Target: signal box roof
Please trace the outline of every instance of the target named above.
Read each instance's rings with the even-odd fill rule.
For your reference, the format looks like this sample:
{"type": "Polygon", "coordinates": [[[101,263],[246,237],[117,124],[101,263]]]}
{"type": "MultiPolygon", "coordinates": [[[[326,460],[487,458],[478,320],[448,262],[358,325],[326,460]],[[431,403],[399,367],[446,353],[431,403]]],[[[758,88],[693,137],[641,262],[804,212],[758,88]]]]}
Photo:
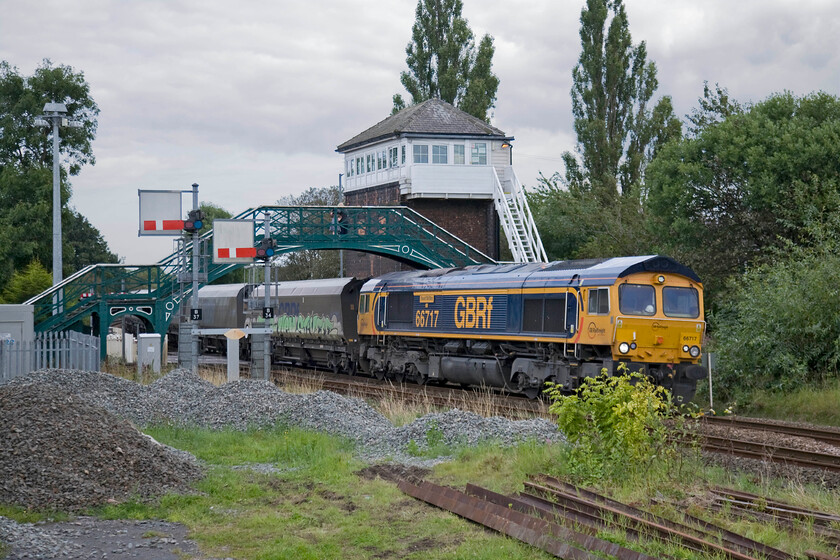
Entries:
{"type": "Polygon", "coordinates": [[[700,284],[700,279],[692,269],[667,256],[650,255],[643,256],[561,261],[549,263],[538,263],[491,265],[480,265],[461,268],[439,269],[424,271],[394,272],[370,280],[363,286],[363,291],[383,291],[407,289],[468,289],[587,286],[605,286],[614,284],[618,279],[639,272],[679,274],[700,284]]]}
{"type": "Polygon", "coordinates": [[[342,153],[350,151],[356,148],[388,139],[405,136],[420,137],[473,137],[511,140],[504,132],[480,119],[469,114],[440,99],[433,98],[406,108],[385,119],[338,146],[335,151],[342,153]]]}

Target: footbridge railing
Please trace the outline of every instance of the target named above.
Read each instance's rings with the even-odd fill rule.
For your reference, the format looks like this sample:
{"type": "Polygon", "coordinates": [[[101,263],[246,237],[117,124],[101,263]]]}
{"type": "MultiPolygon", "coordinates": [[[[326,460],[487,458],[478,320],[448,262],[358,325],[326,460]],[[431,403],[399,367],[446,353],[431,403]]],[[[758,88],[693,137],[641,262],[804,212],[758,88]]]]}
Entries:
{"type": "MultiPolygon", "coordinates": [[[[355,250],[383,255],[423,269],[455,267],[494,262],[491,258],[407,207],[284,206],[264,206],[247,210],[235,218],[253,219],[256,244],[267,235],[276,240],[278,254],[304,250],[355,250]],[[265,231],[266,215],[269,231],[265,231]]],[[[140,265],[107,264],[89,265],[26,303],[35,306],[35,327],[38,332],[58,331],[76,328],[89,317],[96,317],[88,327],[104,339],[112,320],[126,314],[137,315],[145,320],[155,332],[164,334],[183,300],[190,297],[192,265],[192,243],[185,239],[180,250],[154,264],[140,265]]],[[[201,284],[210,283],[244,264],[212,264],[213,234],[211,229],[200,237],[200,268],[201,284]]],[[[103,354],[107,345],[101,344],[103,354]]]]}

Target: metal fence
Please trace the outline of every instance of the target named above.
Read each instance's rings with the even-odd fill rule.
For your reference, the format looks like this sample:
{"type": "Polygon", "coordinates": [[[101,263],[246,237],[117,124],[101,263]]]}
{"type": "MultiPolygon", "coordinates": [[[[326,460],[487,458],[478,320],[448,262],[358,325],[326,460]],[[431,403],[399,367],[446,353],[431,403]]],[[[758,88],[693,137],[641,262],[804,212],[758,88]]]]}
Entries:
{"type": "Polygon", "coordinates": [[[0,382],[40,369],[54,368],[100,371],[100,341],[98,337],[71,331],[59,332],[37,333],[34,341],[29,342],[6,340],[0,340],[0,382]]]}

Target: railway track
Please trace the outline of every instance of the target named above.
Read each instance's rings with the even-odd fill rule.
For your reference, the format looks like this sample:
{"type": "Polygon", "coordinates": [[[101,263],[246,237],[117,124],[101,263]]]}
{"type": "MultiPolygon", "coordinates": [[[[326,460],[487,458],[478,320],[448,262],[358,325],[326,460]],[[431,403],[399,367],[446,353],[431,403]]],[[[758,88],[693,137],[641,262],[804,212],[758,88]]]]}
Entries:
{"type": "MultiPolygon", "coordinates": [[[[318,388],[364,399],[392,399],[442,409],[457,408],[477,413],[484,416],[502,416],[513,419],[540,417],[549,417],[547,404],[541,401],[534,401],[503,394],[487,389],[465,389],[428,385],[422,386],[319,372],[313,376],[312,370],[289,369],[275,370],[275,377],[279,383],[309,383],[318,388]]],[[[788,446],[754,441],[734,434],[726,437],[704,434],[698,429],[698,441],[704,451],[733,455],[742,457],[840,473],[840,455],[806,450],[788,446]]],[[[797,436],[840,446],[840,430],[829,428],[808,427],[735,417],[705,417],[700,424],[797,436]]]]}
{"type": "Polygon", "coordinates": [[[790,447],[774,445],[740,439],[715,437],[704,434],[700,436],[703,450],[762,460],[767,460],[778,463],[797,465],[801,467],[822,469],[827,471],[840,472],[840,456],[824,453],[808,451],[790,447]]]}
{"type": "MultiPolygon", "coordinates": [[[[317,372],[315,385],[325,390],[365,399],[380,399],[387,398],[444,409],[453,408],[475,412],[485,416],[502,416],[513,419],[531,418],[535,416],[548,417],[548,406],[541,401],[534,401],[502,394],[486,388],[470,389],[452,388],[430,385],[423,386],[389,381],[380,381],[359,377],[351,377],[323,372],[317,372]]],[[[281,383],[313,383],[312,371],[291,369],[275,371],[275,379],[281,383]]]]}
{"type": "Polygon", "coordinates": [[[732,416],[734,417],[704,417],[703,422],[710,425],[723,426],[769,432],[810,438],[840,447],[840,429],[826,427],[804,426],[766,421],[759,419],[732,416]]]}

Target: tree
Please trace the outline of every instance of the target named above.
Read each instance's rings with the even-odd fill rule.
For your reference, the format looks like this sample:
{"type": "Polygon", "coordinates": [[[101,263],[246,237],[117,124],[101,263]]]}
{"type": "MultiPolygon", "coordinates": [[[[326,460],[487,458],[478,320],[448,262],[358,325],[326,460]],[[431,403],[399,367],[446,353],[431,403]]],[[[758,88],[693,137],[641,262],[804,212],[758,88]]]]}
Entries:
{"type": "MultiPolygon", "coordinates": [[[[339,277],[340,259],[339,251],[322,250],[304,250],[283,255],[279,270],[279,279],[284,281],[329,278],[339,277]]],[[[289,195],[278,200],[276,204],[286,206],[336,206],[342,202],[343,195],[341,190],[336,185],[331,187],[311,188],[297,196],[289,195]]]]}
{"type": "Polygon", "coordinates": [[[201,236],[213,227],[213,222],[217,219],[229,219],[234,216],[228,211],[210,202],[201,202],[199,206],[200,210],[204,212],[205,217],[204,218],[202,228],[198,231],[201,236]]]}
{"type": "Polygon", "coordinates": [[[42,114],[45,103],[53,101],[66,104],[68,118],[82,122],[81,128],[61,128],[61,152],[69,175],[77,175],[84,164],[96,164],[91,145],[97,129],[98,106],[90,95],[89,87],[82,72],[75,72],[71,67],[63,65],[54,66],[49,59],[45,59],[30,78],[21,76],[17,68],[4,61],[0,61],[0,160],[0,167],[10,165],[23,169],[31,167],[52,167],[52,137],[42,128],[34,124],[35,118],[42,114]]]}
{"type": "Polygon", "coordinates": [[[578,64],[573,70],[572,107],[581,163],[569,151],[563,155],[566,171],[566,184],[590,191],[605,205],[613,202],[619,190],[626,195],[642,180],[646,164],[666,142],[681,135],[681,124],[674,115],[670,97],[664,97],[651,108],[651,99],[658,86],[655,63],[648,62],[645,42],[633,47],[625,10],[621,0],[587,0],[587,6],[582,9],[580,33],[582,49],[578,64]],[[604,31],[611,13],[612,18],[604,31]]]}
{"type": "Polygon", "coordinates": [[[649,166],[646,174],[647,212],[657,223],[656,228],[673,256],[693,266],[713,292],[720,290],[728,278],[743,272],[748,266],[770,261],[789,244],[806,246],[818,243],[817,233],[840,212],[840,98],[824,93],[817,93],[798,98],[790,93],[777,94],[746,109],[728,100],[725,90],[718,88],[714,93],[706,87],[700,110],[695,112],[693,136],[665,146],[649,166]]]}
{"type": "Polygon", "coordinates": [[[22,303],[32,297],[48,289],[52,284],[52,276],[37,259],[33,259],[25,268],[16,270],[3,291],[0,299],[0,303],[17,304],[22,303]]]}
{"type": "MultiPolygon", "coordinates": [[[[409,70],[401,72],[400,81],[411,96],[411,103],[416,104],[432,98],[439,98],[480,119],[489,121],[489,111],[494,107],[499,80],[492,72],[492,59],[494,52],[493,37],[484,34],[476,53],[474,35],[462,14],[462,0],[419,0],[415,12],[416,18],[412,30],[412,40],[406,47],[406,62],[409,70]]],[[[400,93],[393,96],[393,115],[407,106],[400,93]]]]}
{"type": "Polygon", "coordinates": [[[51,264],[52,246],[51,218],[52,212],[52,145],[50,132],[34,124],[35,118],[43,113],[44,103],[52,101],[66,103],[69,118],[83,122],[82,128],[64,128],[61,133],[61,186],[64,268],[65,276],[86,265],[101,262],[117,262],[117,257],[109,251],[99,232],[80,214],[67,206],[71,193],[68,176],[78,174],[84,164],[94,164],[92,141],[95,135],[99,110],[92,98],[82,73],[62,65],[56,67],[46,59],[31,77],[24,77],[5,61],[0,61],[0,222],[3,226],[0,230],[0,291],[9,281],[15,272],[21,270],[34,260],[51,264]]]}

